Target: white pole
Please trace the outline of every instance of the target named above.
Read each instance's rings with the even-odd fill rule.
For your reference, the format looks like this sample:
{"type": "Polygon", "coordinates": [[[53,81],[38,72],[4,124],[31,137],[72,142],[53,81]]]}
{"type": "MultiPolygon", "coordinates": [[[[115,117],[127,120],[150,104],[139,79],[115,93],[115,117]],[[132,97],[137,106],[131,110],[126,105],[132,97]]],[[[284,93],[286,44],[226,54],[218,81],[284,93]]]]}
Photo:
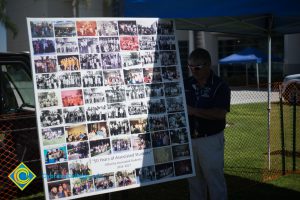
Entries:
{"type": "Polygon", "coordinates": [[[246,64],[246,85],[247,87],[249,83],[248,80],[248,64],[246,64]]]}
{"type": "Polygon", "coordinates": [[[271,95],[271,36],[269,33],[268,38],[268,130],[267,134],[268,150],[268,167],[269,171],[271,167],[270,148],[270,126],[271,118],[270,120],[271,107],[271,103],[270,99],[271,95]]]}
{"type": "Polygon", "coordinates": [[[260,84],[259,81],[259,73],[258,69],[259,71],[258,67],[258,63],[256,63],[256,70],[257,84],[257,89],[259,90],[260,89],[259,84],[260,84]]]}

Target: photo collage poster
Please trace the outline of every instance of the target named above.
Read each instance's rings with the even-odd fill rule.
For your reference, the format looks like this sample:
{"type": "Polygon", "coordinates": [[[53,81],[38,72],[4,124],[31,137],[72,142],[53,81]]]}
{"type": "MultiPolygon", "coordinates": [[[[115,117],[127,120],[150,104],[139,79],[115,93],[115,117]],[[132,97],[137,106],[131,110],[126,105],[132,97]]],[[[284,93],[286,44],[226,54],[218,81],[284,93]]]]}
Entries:
{"type": "Polygon", "coordinates": [[[162,20],[155,18],[27,18],[35,94],[37,120],[40,142],[45,192],[46,199],[70,199],[106,193],[195,176],[190,138],[178,45],[176,40],[174,22],[170,20],[162,20]]]}

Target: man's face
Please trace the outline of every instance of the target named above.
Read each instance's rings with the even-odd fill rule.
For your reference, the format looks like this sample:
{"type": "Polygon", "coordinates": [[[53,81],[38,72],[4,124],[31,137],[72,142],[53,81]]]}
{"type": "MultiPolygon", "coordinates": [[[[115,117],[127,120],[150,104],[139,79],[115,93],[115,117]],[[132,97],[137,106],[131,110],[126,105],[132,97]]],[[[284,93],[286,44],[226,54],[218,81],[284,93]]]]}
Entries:
{"type": "Polygon", "coordinates": [[[202,79],[204,78],[206,73],[205,72],[207,68],[207,66],[203,65],[198,62],[193,60],[189,60],[188,64],[188,68],[189,68],[192,74],[195,79],[202,79]]]}

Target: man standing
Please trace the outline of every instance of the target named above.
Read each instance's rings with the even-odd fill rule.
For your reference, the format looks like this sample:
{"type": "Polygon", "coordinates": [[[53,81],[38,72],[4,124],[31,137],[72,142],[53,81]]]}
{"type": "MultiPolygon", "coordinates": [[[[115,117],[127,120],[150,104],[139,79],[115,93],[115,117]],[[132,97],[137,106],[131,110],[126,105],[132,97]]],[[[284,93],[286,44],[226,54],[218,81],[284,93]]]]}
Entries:
{"type": "Polygon", "coordinates": [[[199,48],[190,53],[188,60],[188,66],[191,71],[192,75],[185,83],[185,89],[187,104],[194,157],[196,176],[189,179],[190,195],[191,200],[198,199],[204,200],[208,199],[208,195],[211,200],[223,200],[227,199],[227,191],[224,173],[224,130],[226,123],[226,113],[230,111],[230,90],[227,84],[214,74],[211,68],[211,58],[209,52],[204,49],[199,48]]]}

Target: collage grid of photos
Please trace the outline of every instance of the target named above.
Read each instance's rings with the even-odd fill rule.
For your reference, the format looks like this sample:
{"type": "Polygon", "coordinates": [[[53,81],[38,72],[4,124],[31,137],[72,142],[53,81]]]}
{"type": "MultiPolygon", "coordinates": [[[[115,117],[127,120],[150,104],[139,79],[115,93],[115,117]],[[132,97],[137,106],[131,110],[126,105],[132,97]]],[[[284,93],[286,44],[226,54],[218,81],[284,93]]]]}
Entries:
{"type": "Polygon", "coordinates": [[[166,21],[155,19],[106,19],[31,19],[29,25],[37,100],[37,109],[42,149],[44,156],[49,199],[62,198],[96,192],[105,193],[124,186],[145,185],[188,176],[193,174],[188,126],[185,111],[181,69],[178,56],[173,21],[166,21]],[[153,165],[134,169],[128,169],[100,174],[93,174],[91,158],[130,152],[147,150],[152,148],[154,161],[153,165]]]}

